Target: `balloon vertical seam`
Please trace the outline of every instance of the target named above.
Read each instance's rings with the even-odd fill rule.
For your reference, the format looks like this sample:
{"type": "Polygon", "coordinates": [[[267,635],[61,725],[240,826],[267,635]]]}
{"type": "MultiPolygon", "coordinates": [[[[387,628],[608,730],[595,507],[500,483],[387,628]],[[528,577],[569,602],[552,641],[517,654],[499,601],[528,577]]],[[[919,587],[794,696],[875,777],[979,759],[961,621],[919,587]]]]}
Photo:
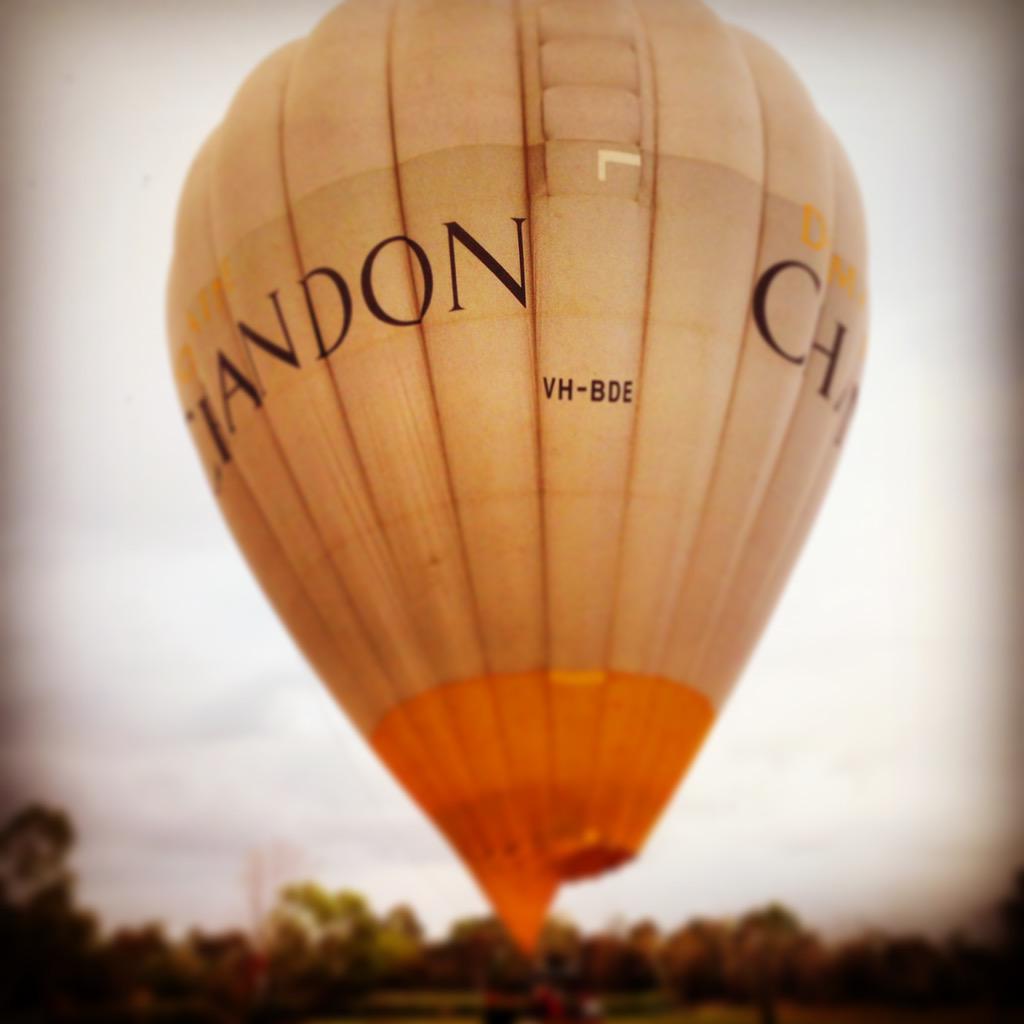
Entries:
{"type": "MultiPolygon", "coordinates": [[[[693,552],[703,530],[709,510],[710,500],[720,469],[720,462],[716,460],[705,486],[696,527],[687,545],[686,567],[670,603],[666,632],[662,639],[661,650],[657,662],[665,673],[672,625],[676,620],[681,602],[693,565],[693,552]]],[[[757,77],[737,43],[742,59],[742,64],[749,73],[758,102],[760,117],[762,152],[762,176],[760,192],[759,226],[753,252],[752,269],[748,292],[752,292],[756,278],[759,258],[763,245],[765,230],[765,212],[767,195],[765,173],[767,162],[767,143],[762,92],[757,77]]],[[[716,448],[720,448],[728,426],[736,396],[740,374],[739,370],[745,348],[745,332],[750,320],[752,305],[748,304],[747,314],[741,327],[737,347],[737,366],[732,378],[729,395],[721,421],[716,448]]],[[[732,31],[726,26],[726,32],[732,31]]]]}
{"type": "MultiPolygon", "coordinates": [[[[430,358],[423,324],[415,324],[430,397],[430,403],[444,469],[445,481],[461,564],[461,574],[467,593],[473,625],[485,673],[489,675],[488,658],[475,583],[471,572],[459,506],[454,485],[430,358]]],[[[389,133],[395,186],[402,234],[407,235],[407,223],[397,140],[397,131],[394,104],[393,72],[395,27],[401,0],[394,0],[388,21],[386,49],[386,92],[389,133]]],[[[471,773],[472,764],[460,717],[453,711],[452,702],[446,686],[447,680],[442,680],[443,705],[460,750],[462,764],[467,773],[471,773]]],[[[506,793],[511,766],[507,737],[502,729],[499,742],[506,793]]],[[[496,720],[501,721],[492,681],[488,680],[487,692],[496,720]]],[[[410,257],[407,253],[410,282],[414,296],[417,290],[410,257]]],[[[498,795],[504,806],[507,800],[503,793],[498,795]]],[[[474,820],[477,813],[471,810],[474,820]]],[[[505,807],[506,814],[511,812],[505,807]]]]}
{"type": "MultiPolygon", "coordinates": [[[[647,149],[651,165],[646,276],[644,291],[644,319],[636,377],[642,383],[650,330],[650,302],[654,268],[654,250],[657,225],[659,136],[658,131],[658,95],[653,53],[651,48],[648,27],[635,0],[629,0],[635,21],[634,46],[638,67],[639,86],[643,103],[643,82],[647,82],[648,123],[650,127],[649,147],[644,147],[641,134],[641,154],[647,149]],[[636,37],[642,38],[647,68],[640,68],[640,54],[636,47],[636,37]]],[[[629,504],[636,462],[639,428],[644,409],[643,392],[639,390],[636,409],[632,418],[618,532],[615,568],[613,572],[603,664],[606,672],[610,671],[619,594],[621,589],[629,504]]],[[[607,677],[602,685],[596,735],[596,757],[600,761],[605,739],[609,682],[607,677]]],[[[591,779],[585,805],[589,815],[597,787],[598,777],[596,771],[591,779]]],[[[648,697],[648,718],[658,702],[653,690],[648,697]]],[[[626,801],[625,786],[619,801],[626,801]]]]}

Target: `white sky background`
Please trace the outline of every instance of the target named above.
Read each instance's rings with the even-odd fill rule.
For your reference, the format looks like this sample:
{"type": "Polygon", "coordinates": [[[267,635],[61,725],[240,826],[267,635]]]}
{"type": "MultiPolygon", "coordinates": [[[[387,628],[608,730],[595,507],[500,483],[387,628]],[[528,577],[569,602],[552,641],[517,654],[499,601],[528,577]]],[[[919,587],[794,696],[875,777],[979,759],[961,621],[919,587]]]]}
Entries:
{"type": "MultiPolygon", "coordinates": [[[[364,890],[379,909],[409,900],[435,933],[456,916],[484,909],[464,870],[335,709],[276,621],[225,530],[183,426],[166,359],[163,301],[176,199],[191,157],[248,70],[271,49],[309,29],[330,2],[241,3],[21,0],[1,7],[3,112],[0,439],[5,456],[0,542],[4,676],[1,768],[8,781],[7,809],[30,796],[68,807],[80,828],[76,858],[83,898],[113,923],[159,918],[178,926],[246,921],[242,868],[250,851],[285,842],[294,873],[364,890]]],[[[768,633],[691,776],[637,864],[597,882],[564,890],[556,907],[591,927],[619,912],[675,924],[697,913],[728,914],[777,897],[828,931],[874,926],[944,930],[988,912],[1024,856],[1020,777],[1024,699],[1011,631],[1022,612],[1010,594],[1020,510],[1012,484],[1021,382],[1011,241],[1021,230],[1022,163],[1011,64],[1022,21],[1013,2],[716,0],[714,9],[765,37],[794,65],[846,146],[861,180],[870,221],[873,335],[864,395],[833,492],[768,633]]]]}

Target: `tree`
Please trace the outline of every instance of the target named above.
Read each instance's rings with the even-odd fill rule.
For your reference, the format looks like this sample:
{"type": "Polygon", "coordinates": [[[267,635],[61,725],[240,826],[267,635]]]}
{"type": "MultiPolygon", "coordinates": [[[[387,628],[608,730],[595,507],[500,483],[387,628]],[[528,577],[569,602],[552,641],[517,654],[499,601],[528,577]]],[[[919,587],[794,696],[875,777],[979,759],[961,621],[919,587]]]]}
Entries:
{"type": "Polygon", "coordinates": [[[412,980],[411,973],[422,957],[424,933],[421,925],[414,911],[406,905],[400,905],[391,909],[380,922],[376,935],[376,958],[381,979],[387,983],[400,985],[412,980]]]}
{"type": "Polygon", "coordinates": [[[547,919],[539,936],[538,951],[542,960],[552,965],[561,965],[560,970],[575,970],[578,966],[580,957],[581,939],[578,927],[568,918],[560,915],[553,915],[547,919]]]}
{"type": "Polygon", "coordinates": [[[0,960],[0,1010],[8,1011],[44,1006],[55,1001],[72,1001],[98,984],[100,972],[96,970],[96,923],[91,915],[74,906],[74,879],[67,862],[74,842],[74,830],[65,812],[35,804],[14,815],[0,830],[0,946],[6,953],[0,960]]]}
{"type": "Polygon", "coordinates": [[[529,973],[529,967],[524,958],[512,941],[500,920],[493,916],[460,919],[453,924],[447,942],[457,962],[462,965],[465,982],[481,988],[490,981],[512,982],[529,973]]]}
{"type": "Polygon", "coordinates": [[[40,895],[69,881],[67,858],[75,839],[74,831],[69,818],[64,812],[39,805],[31,805],[18,813],[0,829],[0,902],[8,906],[25,907],[40,895]]]}
{"type": "Polygon", "coordinates": [[[1024,868],[1017,872],[1011,892],[1000,905],[999,911],[1001,930],[1001,969],[1000,994],[1003,999],[1015,1005],[1024,1004],[1024,868]]]}
{"type": "Polygon", "coordinates": [[[698,919],[673,932],[665,941],[661,953],[663,969],[667,982],[678,998],[694,1001],[722,998],[726,993],[726,964],[731,937],[728,925],[708,919],[698,919]]]}
{"type": "Polygon", "coordinates": [[[763,908],[750,912],[740,920],[733,937],[733,975],[740,989],[757,1001],[762,1024],[776,1024],[775,1004],[782,988],[795,950],[804,937],[803,929],[796,914],[779,904],[771,904],[763,908]]]}

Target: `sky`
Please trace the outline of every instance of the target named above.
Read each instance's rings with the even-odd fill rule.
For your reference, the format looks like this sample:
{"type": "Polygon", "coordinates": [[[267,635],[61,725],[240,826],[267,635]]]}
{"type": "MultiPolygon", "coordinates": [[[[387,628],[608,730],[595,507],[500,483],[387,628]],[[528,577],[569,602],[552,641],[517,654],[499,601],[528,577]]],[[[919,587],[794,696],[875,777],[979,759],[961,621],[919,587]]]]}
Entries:
{"type": "MultiPolygon", "coordinates": [[[[0,812],[38,798],[70,809],[79,830],[75,859],[82,899],[112,924],[161,919],[176,928],[250,923],[246,866],[262,856],[272,883],[305,876],[362,890],[379,909],[410,901],[434,934],[485,905],[458,861],[342,717],[280,627],[227,534],[182,423],[165,352],[164,293],[176,199],[191,157],[250,67],[282,42],[307,32],[331,3],[18,0],[0,6],[0,117],[7,146],[0,170],[0,655],[0,812]]],[[[622,913],[671,925],[699,914],[728,915],[777,898],[830,934],[875,927],[942,932],[984,921],[1024,858],[1020,598],[1020,260],[1022,155],[1013,53],[1022,13],[1013,2],[718,0],[709,6],[775,45],[803,79],[850,154],[868,207],[872,286],[871,352],[860,406],[832,492],[767,633],[699,760],[638,862],[598,881],[564,889],[555,908],[592,928],[622,913]]]]}

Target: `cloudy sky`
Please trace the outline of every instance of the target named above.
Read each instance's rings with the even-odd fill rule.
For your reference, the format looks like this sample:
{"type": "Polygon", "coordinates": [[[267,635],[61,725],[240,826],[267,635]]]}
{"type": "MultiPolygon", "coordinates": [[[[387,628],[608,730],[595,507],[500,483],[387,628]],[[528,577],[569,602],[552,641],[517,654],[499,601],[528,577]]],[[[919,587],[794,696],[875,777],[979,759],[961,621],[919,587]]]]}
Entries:
{"type": "MultiPolygon", "coordinates": [[[[76,860],[83,897],[113,922],[161,918],[176,926],[246,921],[245,865],[255,851],[274,851],[280,871],[365,890],[379,907],[410,900],[434,931],[484,903],[449,850],[379,766],[324,693],[277,624],[224,529],[182,424],[165,355],[163,296],[175,203],[190,158],[250,66],[283,41],[304,33],[331,4],[326,0],[289,3],[14,0],[0,12],[2,113],[0,329],[2,750],[4,812],[32,797],[69,807],[80,829],[76,860]]],[[[1022,374],[1014,304],[1020,288],[1022,152],[1012,47],[1021,30],[1020,8],[1010,2],[717,0],[711,6],[773,43],[801,74],[850,153],[867,199],[873,284],[872,350],[862,402],[833,491],[788,591],[738,692],[640,862],[601,881],[565,890],[556,907],[593,926],[621,911],[673,923],[698,913],[724,914],[780,897],[817,925],[838,932],[874,925],[941,930],[986,914],[1023,861],[1021,648],[1014,649],[1020,505],[1016,488],[1022,374]]]]}

